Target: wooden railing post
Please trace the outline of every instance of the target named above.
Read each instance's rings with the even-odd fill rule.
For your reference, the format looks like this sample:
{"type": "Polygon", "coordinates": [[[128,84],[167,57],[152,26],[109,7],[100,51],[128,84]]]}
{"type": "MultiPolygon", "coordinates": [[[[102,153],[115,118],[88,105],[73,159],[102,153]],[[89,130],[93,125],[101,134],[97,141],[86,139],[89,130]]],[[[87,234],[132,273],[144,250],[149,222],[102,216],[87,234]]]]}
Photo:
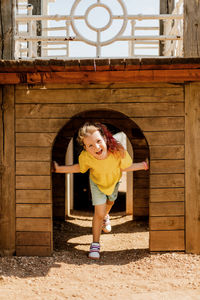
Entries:
{"type": "Polygon", "coordinates": [[[14,0],[0,0],[0,59],[14,59],[14,55],[15,47],[14,43],[15,13],[15,9],[16,5],[14,0]]]}
{"type": "MultiPolygon", "coordinates": [[[[32,14],[35,15],[41,15],[42,13],[42,11],[41,0],[28,0],[28,4],[29,4],[33,5],[33,9],[32,14]]],[[[42,22],[40,21],[36,21],[36,34],[37,36],[41,36],[42,34],[42,22]]],[[[37,56],[40,57],[41,57],[41,42],[38,42],[37,45],[37,56]]]]}
{"type": "Polygon", "coordinates": [[[184,57],[200,57],[200,8],[199,1],[193,0],[184,0],[184,30],[183,43],[183,47],[184,57]]]}
{"type": "MultiPolygon", "coordinates": [[[[174,0],[160,0],[160,14],[171,14],[174,8],[174,0]]],[[[160,56],[164,56],[164,43],[165,42],[161,41],[159,43],[159,54],[160,56]]],[[[164,22],[166,21],[161,20],[160,23],[160,35],[163,35],[164,33],[164,22]]]]}

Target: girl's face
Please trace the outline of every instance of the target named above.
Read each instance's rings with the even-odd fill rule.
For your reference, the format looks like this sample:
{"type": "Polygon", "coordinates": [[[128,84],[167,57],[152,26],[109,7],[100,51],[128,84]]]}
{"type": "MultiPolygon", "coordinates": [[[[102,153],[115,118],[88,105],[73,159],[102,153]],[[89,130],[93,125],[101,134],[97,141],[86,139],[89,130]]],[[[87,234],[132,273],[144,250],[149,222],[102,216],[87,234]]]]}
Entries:
{"type": "Polygon", "coordinates": [[[97,130],[90,135],[84,138],[83,141],[85,146],[85,150],[91,154],[91,155],[97,159],[102,160],[106,158],[107,158],[107,147],[105,139],[102,137],[101,133],[97,130]]]}

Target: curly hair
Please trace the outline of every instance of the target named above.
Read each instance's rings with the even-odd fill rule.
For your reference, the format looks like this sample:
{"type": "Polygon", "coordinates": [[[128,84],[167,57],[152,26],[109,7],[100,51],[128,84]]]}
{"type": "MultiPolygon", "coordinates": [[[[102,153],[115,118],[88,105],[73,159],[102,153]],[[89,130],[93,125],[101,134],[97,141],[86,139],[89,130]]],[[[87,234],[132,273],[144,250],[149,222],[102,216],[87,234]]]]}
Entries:
{"type": "Polygon", "coordinates": [[[114,138],[112,134],[104,124],[100,123],[91,123],[87,122],[79,129],[78,134],[77,141],[78,141],[80,145],[84,147],[84,138],[92,134],[96,131],[99,131],[103,138],[105,138],[107,146],[108,151],[114,154],[115,155],[120,156],[123,158],[125,154],[125,150],[122,144],[114,138]]]}

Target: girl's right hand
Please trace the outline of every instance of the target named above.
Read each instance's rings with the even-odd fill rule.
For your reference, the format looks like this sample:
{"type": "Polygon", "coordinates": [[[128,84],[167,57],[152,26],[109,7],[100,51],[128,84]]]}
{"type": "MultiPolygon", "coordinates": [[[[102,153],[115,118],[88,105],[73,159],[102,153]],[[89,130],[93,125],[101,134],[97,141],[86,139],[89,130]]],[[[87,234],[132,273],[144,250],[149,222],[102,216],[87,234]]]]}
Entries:
{"type": "Polygon", "coordinates": [[[58,166],[59,166],[57,162],[55,161],[53,161],[51,165],[51,171],[56,173],[58,166]]]}

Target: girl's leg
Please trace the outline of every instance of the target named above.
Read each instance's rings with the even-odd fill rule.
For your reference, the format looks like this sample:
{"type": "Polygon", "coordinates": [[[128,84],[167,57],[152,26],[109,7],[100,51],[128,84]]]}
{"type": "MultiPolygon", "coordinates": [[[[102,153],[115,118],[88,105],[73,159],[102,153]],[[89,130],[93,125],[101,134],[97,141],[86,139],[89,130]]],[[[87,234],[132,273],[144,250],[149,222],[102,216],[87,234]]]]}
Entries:
{"type": "Polygon", "coordinates": [[[94,213],[92,225],[93,241],[95,243],[99,243],[102,227],[103,221],[106,214],[106,202],[105,204],[97,205],[94,206],[94,213]]]}
{"type": "Polygon", "coordinates": [[[111,232],[111,225],[110,220],[109,213],[114,203],[114,201],[109,201],[111,200],[107,199],[106,208],[106,212],[103,220],[102,229],[105,233],[107,233],[111,232]]]}
{"type": "Polygon", "coordinates": [[[106,208],[106,212],[105,216],[107,216],[109,213],[114,203],[114,201],[109,201],[111,200],[107,199],[106,208]]]}

